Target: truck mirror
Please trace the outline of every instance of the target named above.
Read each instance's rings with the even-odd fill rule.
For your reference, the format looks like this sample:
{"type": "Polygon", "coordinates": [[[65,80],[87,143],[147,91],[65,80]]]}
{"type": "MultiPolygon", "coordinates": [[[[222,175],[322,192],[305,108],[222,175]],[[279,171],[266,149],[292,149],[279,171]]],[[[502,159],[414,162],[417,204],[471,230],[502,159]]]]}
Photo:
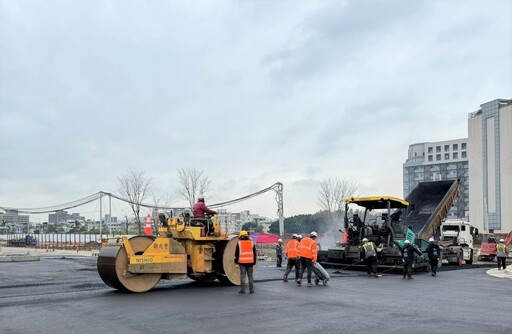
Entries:
{"type": "Polygon", "coordinates": [[[479,234],[478,228],[475,228],[475,233],[474,231],[475,236],[478,236],[479,234]]]}

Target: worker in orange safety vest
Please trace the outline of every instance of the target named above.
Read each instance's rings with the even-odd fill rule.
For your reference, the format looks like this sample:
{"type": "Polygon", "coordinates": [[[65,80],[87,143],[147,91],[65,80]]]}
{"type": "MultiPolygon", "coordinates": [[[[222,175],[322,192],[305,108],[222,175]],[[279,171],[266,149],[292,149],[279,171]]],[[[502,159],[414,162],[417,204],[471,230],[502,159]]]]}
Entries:
{"type": "Polygon", "coordinates": [[[239,240],[236,247],[235,254],[235,264],[240,268],[240,272],[241,290],[238,292],[241,294],[245,294],[245,285],[246,287],[245,279],[248,275],[249,286],[249,290],[250,294],[254,293],[253,267],[256,263],[256,251],[254,243],[249,237],[247,231],[242,230],[239,235],[239,240]]]}
{"type": "Polygon", "coordinates": [[[309,237],[306,237],[301,240],[299,245],[300,269],[299,278],[295,281],[300,286],[304,272],[307,267],[307,273],[308,287],[313,287],[314,285],[311,280],[312,276],[312,268],[317,259],[317,244],[315,240],[317,237],[317,232],[311,232],[309,237]]]}
{"type": "Polygon", "coordinates": [[[285,273],[283,277],[284,282],[288,282],[288,276],[294,266],[295,268],[295,279],[297,282],[299,276],[300,265],[298,251],[299,253],[299,243],[297,234],[293,234],[291,240],[286,244],[285,251],[285,256],[287,259],[287,265],[285,273]]]}

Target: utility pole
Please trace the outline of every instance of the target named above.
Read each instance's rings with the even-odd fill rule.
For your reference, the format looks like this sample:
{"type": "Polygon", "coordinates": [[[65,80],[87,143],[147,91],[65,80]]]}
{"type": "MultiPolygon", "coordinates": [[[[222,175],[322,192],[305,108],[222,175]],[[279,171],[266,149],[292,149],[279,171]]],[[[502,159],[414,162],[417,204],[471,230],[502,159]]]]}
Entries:
{"type": "Polygon", "coordinates": [[[112,234],[112,221],[111,204],[111,195],[109,192],[109,229],[111,236],[112,234]]]}
{"type": "Polygon", "coordinates": [[[278,204],[278,208],[279,228],[279,233],[282,238],[284,235],[284,218],[283,197],[283,185],[280,181],[275,185],[277,185],[277,189],[273,189],[276,191],[276,200],[278,204]]]}
{"type": "Polygon", "coordinates": [[[100,212],[100,219],[99,223],[100,237],[100,241],[102,238],[102,195],[103,195],[101,191],[100,194],[99,200],[100,212]]]}

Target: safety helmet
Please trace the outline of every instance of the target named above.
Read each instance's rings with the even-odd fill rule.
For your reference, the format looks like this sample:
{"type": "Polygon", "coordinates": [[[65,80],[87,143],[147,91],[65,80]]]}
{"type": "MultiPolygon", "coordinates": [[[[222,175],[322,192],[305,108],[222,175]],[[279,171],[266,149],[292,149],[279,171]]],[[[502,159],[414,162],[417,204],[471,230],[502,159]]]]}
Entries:
{"type": "Polygon", "coordinates": [[[434,242],[435,241],[433,237],[430,237],[428,241],[430,242],[434,242]]]}
{"type": "Polygon", "coordinates": [[[317,233],[314,231],[313,230],[310,234],[310,237],[317,237],[317,233]]]}
{"type": "Polygon", "coordinates": [[[248,232],[244,230],[243,230],[241,231],[240,231],[239,235],[240,237],[245,236],[249,235],[248,234],[248,232]]]}
{"type": "Polygon", "coordinates": [[[411,243],[410,240],[405,240],[404,244],[405,243],[406,244],[410,244],[411,243]]]}
{"type": "Polygon", "coordinates": [[[502,243],[504,242],[504,239],[500,239],[499,242],[502,243]]]}
{"type": "Polygon", "coordinates": [[[303,237],[302,234],[299,234],[297,237],[300,239],[304,238],[303,237]]]}
{"type": "Polygon", "coordinates": [[[278,239],[278,242],[282,242],[282,239],[278,239]]]}
{"type": "Polygon", "coordinates": [[[368,240],[369,239],[365,238],[361,241],[366,242],[368,242],[368,240]]]}
{"type": "Polygon", "coordinates": [[[292,239],[297,239],[298,237],[298,235],[296,234],[292,234],[292,239]]]}

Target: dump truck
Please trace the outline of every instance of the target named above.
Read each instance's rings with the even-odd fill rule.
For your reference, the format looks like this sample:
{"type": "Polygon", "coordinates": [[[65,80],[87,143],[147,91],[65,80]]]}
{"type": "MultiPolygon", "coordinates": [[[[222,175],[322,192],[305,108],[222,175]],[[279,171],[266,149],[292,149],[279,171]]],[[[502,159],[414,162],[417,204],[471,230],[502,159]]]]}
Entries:
{"type": "Polygon", "coordinates": [[[441,223],[441,233],[439,243],[442,254],[442,260],[443,260],[450,264],[462,265],[463,263],[472,264],[474,255],[474,238],[479,235],[478,229],[472,226],[469,222],[459,219],[447,219],[441,223]]]}
{"type": "Polygon", "coordinates": [[[188,278],[199,281],[210,281],[219,280],[222,284],[233,285],[240,285],[240,279],[239,271],[234,262],[234,256],[238,239],[236,235],[229,235],[221,230],[220,224],[216,216],[210,218],[209,222],[202,219],[192,219],[188,213],[173,218],[164,213],[160,213],[157,225],[158,236],[148,235],[143,236],[125,237],[111,241],[108,245],[101,248],[97,260],[97,270],[104,283],[111,287],[122,291],[138,293],[148,291],[154,288],[161,279],[167,279],[188,278]]]}
{"type": "MultiPolygon", "coordinates": [[[[366,237],[375,242],[378,248],[379,267],[399,266],[402,260],[399,254],[406,238],[423,252],[427,249],[429,237],[440,234],[439,229],[449,210],[459,196],[459,180],[436,181],[420,182],[414,187],[409,195],[404,199],[388,196],[376,196],[345,199],[344,234],[347,236],[334,247],[326,250],[319,251],[319,262],[325,265],[338,266],[363,264],[359,254],[362,239],[366,237]],[[355,204],[360,207],[359,211],[349,206],[355,204]],[[358,212],[365,212],[362,220],[358,212]]],[[[423,257],[418,257],[415,270],[427,268],[423,257]]]]}

